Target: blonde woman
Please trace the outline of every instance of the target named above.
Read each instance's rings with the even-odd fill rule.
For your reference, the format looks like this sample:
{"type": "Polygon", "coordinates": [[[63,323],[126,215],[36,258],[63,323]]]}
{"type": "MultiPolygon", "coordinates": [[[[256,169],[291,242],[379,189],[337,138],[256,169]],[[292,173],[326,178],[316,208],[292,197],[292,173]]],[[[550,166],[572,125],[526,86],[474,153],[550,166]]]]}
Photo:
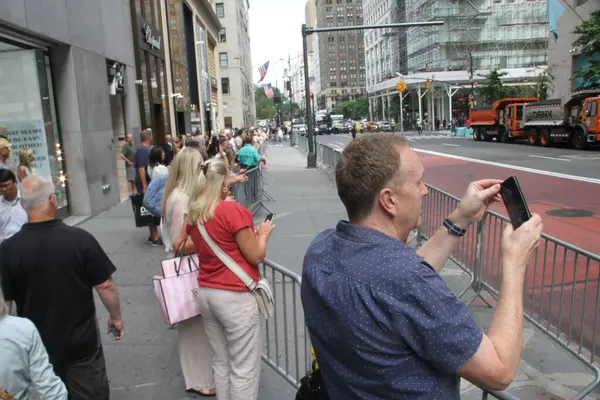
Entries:
{"type": "Polygon", "coordinates": [[[19,158],[20,164],[17,171],[18,179],[20,183],[29,176],[35,175],[35,156],[33,150],[26,148],[21,148],[19,152],[19,158]]]}
{"type": "MultiPolygon", "coordinates": [[[[173,239],[178,237],[184,226],[190,196],[194,191],[196,182],[203,160],[199,151],[191,147],[186,147],[177,154],[171,164],[163,196],[163,239],[166,251],[174,252],[173,239]]],[[[187,391],[199,394],[203,396],[215,396],[212,363],[212,352],[201,315],[178,324],[179,346],[180,361],[185,384],[187,391]]],[[[183,252],[190,255],[196,251],[193,240],[187,240],[183,252]]]]}
{"type": "MultiPolygon", "coordinates": [[[[269,221],[262,223],[254,230],[252,213],[236,202],[227,201],[229,171],[222,160],[212,160],[204,164],[197,181],[194,195],[190,201],[188,220],[188,229],[201,261],[200,267],[198,296],[205,327],[213,352],[213,367],[216,390],[219,400],[257,400],[260,374],[260,317],[257,302],[243,282],[228,269],[203,239],[198,229],[198,224],[203,224],[213,241],[257,282],[259,278],[258,264],[265,258],[269,238],[275,226],[269,221]]],[[[185,229],[178,239],[176,245],[182,242],[186,234],[185,229]]]]}

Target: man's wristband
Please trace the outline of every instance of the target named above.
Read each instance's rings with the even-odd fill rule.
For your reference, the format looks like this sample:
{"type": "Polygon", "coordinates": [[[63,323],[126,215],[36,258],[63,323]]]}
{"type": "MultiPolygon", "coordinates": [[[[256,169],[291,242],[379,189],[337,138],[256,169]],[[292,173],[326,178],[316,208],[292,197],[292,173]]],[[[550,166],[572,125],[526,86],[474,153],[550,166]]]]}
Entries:
{"type": "Polygon", "coordinates": [[[458,237],[462,237],[466,234],[466,229],[463,229],[459,227],[454,224],[447,218],[443,221],[443,226],[447,229],[450,234],[458,237]]]}

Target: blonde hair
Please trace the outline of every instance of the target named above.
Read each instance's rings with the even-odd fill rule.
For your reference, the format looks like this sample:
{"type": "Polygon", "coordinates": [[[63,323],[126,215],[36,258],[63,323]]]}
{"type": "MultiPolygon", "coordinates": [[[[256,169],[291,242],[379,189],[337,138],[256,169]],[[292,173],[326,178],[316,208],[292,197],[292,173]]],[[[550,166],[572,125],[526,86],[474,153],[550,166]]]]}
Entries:
{"type": "Polygon", "coordinates": [[[34,154],[33,150],[30,149],[25,147],[26,148],[21,148],[19,152],[19,156],[20,166],[23,166],[30,169],[33,167],[32,163],[29,159],[29,156],[34,154]]]}
{"type": "Polygon", "coordinates": [[[214,159],[207,162],[203,165],[202,170],[197,180],[193,197],[189,204],[188,218],[191,224],[204,223],[209,220],[214,216],[214,212],[222,196],[224,184],[229,172],[225,162],[219,159],[214,159]]]}
{"type": "Polygon", "coordinates": [[[190,197],[193,195],[198,175],[201,173],[201,167],[203,160],[201,153],[196,149],[191,147],[187,147],[177,153],[170,166],[169,174],[165,186],[162,205],[163,215],[166,215],[166,210],[167,200],[175,188],[179,189],[182,193],[190,197]]]}

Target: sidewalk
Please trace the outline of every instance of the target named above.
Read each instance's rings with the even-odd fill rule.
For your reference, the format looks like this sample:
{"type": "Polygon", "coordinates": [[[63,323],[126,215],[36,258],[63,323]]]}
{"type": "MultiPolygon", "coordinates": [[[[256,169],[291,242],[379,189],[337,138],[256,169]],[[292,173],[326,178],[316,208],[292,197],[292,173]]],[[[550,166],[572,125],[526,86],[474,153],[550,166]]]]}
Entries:
{"type": "MultiPolygon", "coordinates": [[[[118,268],[114,278],[120,290],[127,335],[123,342],[117,343],[108,335],[102,335],[111,383],[111,398],[115,400],[160,399],[199,399],[200,397],[185,392],[181,375],[177,350],[177,332],[163,322],[153,293],[152,276],[158,273],[158,264],[165,256],[164,249],[151,247],[146,244],[147,230],[135,228],[130,203],[126,201],[79,225],[95,236],[118,268]]],[[[306,157],[285,142],[280,146],[271,145],[268,152],[268,169],[265,189],[276,201],[266,203],[276,214],[274,221],[276,228],[269,244],[268,258],[295,272],[300,272],[305,251],[312,238],[321,230],[333,227],[339,219],[345,218],[344,209],[330,180],[319,171],[306,169],[306,157]]],[[[528,326],[525,336],[524,360],[521,364],[521,372],[511,387],[516,389],[512,393],[523,398],[559,399],[572,397],[573,390],[566,385],[583,386],[592,379],[589,372],[537,331],[528,326]]],[[[277,400],[294,399],[294,389],[263,363],[259,399],[264,400],[277,400]]],[[[459,290],[466,284],[465,277],[457,267],[450,265],[442,272],[452,289],[459,290]]],[[[471,308],[484,327],[491,315],[488,309],[476,304],[471,308]]],[[[463,380],[463,399],[480,399],[480,391],[463,380]]],[[[97,305],[101,327],[106,323],[106,312],[98,300],[97,305]]],[[[264,219],[264,210],[259,210],[256,223],[264,219]]]]}

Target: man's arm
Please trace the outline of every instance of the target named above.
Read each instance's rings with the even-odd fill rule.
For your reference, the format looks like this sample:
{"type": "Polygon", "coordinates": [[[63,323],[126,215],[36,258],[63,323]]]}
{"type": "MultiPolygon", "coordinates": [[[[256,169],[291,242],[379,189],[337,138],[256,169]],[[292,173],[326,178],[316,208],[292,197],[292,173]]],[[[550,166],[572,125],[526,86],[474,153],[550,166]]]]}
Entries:
{"type": "MultiPolygon", "coordinates": [[[[448,217],[453,224],[462,229],[467,229],[471,223],[478,221],[483,217],[490,204],[501,199],[499,193],[501,180],[489,179],[473,182],[469,185],[463,198],[457,207],[448,217]]],[[[441,271],[457,243],[460,238],[449,233],[445,227],[441,226],[431,239],[421,248],[417,251],[437,272],[441,271]]]]}
{"type": "Polygon", "coordinates": [[[515,232],[509,224],[504,230],[502,237],[502,273],[500,289],[500,295],[491,324],[478,349],[474,356],[456,371],[464,378],[486,388],[494,390],[502,390],[506,389],[515,376],[518,369],[522,346],[523,334],[523,291],[526,266],[538,245],[543,227],[540,216],[535,215],[515,232]]]}
{"type": "Polygon", "coordinates": [[[122,153],[120,153],[119,156],[121,160],[125,161],[128,165],[132,165],[132,162],[122,153]]]}
{"type": "Polygon", "coordinates": [[[95,288],[102,302],[109,313],[108,328],[108,334],[113,327],[117,328],[120,334],[115,338],[120,341],[124,336],[125,332],[122,320],[119,293],[117,288],[111,276],[104,282],[95,286],[95,288]]]}
{"type": "MultiPolygon", "coordinates": [[[[448,258],[461,238],[457,236],[450,234],[448,230],[442,225],[436,232],[417,252],[421,256],[438,272],[442,270],[448,258]]],[[[457,211],[455,210],[448,218],[453,224],[462,229],[466,229],[470,225],[469,221],[459,216],[457,211]]]]}

